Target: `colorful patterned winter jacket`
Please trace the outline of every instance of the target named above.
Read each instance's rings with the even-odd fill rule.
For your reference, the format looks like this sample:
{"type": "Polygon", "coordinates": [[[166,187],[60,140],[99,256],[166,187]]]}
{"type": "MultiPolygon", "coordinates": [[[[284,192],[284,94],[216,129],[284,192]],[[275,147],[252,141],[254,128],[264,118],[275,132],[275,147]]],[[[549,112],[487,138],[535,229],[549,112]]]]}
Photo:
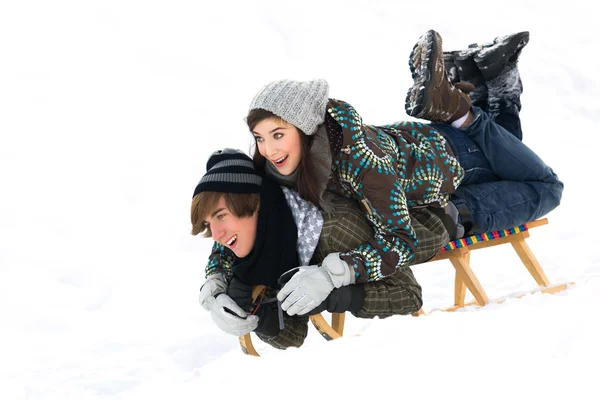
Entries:
{"type": "MultiPolygon", "coordinates": [[[[341,258],[354,268],[357,283],[381,280],[399,268],[411,265],[417,240],[409,218],[409,207],[433,206],[444,207],[464,177],[464,171],[443,136],[430,126],[417,122],[405,121],[383,126],[364,125],[360,116],[350,104],[340,100],[329,99],[324,123],[327,131],[332,159],[328,190],[332,190],[358,202],[376,231],[373,239],[349,251],[341,253],[341,258]]],[[[231,259],[227,257],[223,247],[215,244],[206,269],[207,276],[217,272],[230,276],[231,259]]]]}

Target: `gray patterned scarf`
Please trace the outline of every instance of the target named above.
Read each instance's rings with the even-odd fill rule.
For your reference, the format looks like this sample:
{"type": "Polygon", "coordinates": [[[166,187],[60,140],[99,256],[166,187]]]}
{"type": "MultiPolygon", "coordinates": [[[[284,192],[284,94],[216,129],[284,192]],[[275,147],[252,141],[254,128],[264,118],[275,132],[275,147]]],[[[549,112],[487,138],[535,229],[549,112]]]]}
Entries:
{"type": "Polygon", "coordinates": [[[298,193],[288,188],[282,186],[286,201],[292,213],[298,231],[297,248],[300,264],[304,266],[308,265],[317,246],[319,238],[321,234],[323,226],[323,216],[316,206],[300,197],[298,193]]]}

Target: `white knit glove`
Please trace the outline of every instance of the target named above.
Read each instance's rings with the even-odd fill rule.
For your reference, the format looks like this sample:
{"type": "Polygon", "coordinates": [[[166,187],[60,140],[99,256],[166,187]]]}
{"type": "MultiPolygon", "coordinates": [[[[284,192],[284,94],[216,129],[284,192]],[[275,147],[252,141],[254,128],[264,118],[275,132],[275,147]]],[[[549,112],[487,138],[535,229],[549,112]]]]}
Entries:
{"type": "Polygon", "coordinates": [[[316,265],[299,267],[290,270],[283,274],[280,279],[284,281],[293,275],[289,281],[282,287],[277,296],[278,300],[282,302],[282,308],[288,315],[305,314],[311,311],[322,303],[327,297],[333,289],[348,285],[355,282],[355,277],[353,269],[344,261],[340,259],[339,253],[330,253],[323,261],[321,266],[316,265]]]}
{"type": "Polygon", "coordinates": [[[225,292],[227,285],[223,278],[220,275],[216,274],[210,276],[200,290],[199,300],[202,307],[211,312],[211,316],[216,325],[225,332],[237,336],[242,336],[253,331],[258,325],[258,317],[253,315],[248,316],[246,312],[237,305],[225,292]]]}

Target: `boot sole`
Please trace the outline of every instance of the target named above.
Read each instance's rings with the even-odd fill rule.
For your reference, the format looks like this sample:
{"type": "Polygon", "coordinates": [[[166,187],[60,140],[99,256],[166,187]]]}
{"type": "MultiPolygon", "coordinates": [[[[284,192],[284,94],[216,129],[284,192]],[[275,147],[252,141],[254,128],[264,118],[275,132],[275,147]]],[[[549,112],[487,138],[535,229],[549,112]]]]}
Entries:
{"type": "Polygon", "coordinates": [[[439,52],[442,47],[442,41],[441,37],[437,32],[430,30],[424,34],[414,46],[409,58],[409,66],[414,83],[408,91],[405,102],[405,109],[407,114],[417,118],[421,118],[429,112],[432,105],[431,97],[434,84],[432,72],[434,70],[436,61],[441,56],[439,52]],[[426,109],[425,105],[430,105],[426,109]]]}
{"type": "Polygon", "coordinates": [[[495,63],[509,63],[511,57],[518,57],[523,48],[529,43],[529,32],[526,31],[502,37],[496,38],[493,45],[485,48],[480,51],[475,55],[474,60],[480,69],[486,69],[495,63]],[[501,59],[493,54],[497,52],[501,52],[501,59]]]}

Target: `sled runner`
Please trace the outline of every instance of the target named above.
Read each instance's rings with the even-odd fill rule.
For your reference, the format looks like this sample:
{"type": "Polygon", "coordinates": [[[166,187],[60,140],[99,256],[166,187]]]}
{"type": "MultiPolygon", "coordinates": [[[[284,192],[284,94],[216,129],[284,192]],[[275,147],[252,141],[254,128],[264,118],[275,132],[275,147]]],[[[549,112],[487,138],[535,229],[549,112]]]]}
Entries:
{"type": "MultiPolygon", "coordinates": [[[[474,250],[510,243],[529,272],[539,286],[539,288],[512,298],[518,298],[538,292],[553,294],[564,290],[574,282],[552,285],[547,276],[531,250],[524,240],[530,236],[529,229],[548,224],[548,218],[543,218],[510,229],[475,235],[453,241],[448,244],[433,258],[427,262],[449,259],[455,269],[454,306],[440,311],[452,312],[467,306],[484,306],[490,303],[489,298],[470,266],[470,253],[474,250]],[[474,302],[465,303],[465,297],[467,288],[475,298],[474,302]]],[[[337,314],[333,313],[331,326],[321,314],[309,317],[312,323],[325,339],[332,340],[342,336],[344,327],[345,314],[337,314]]],[[[250,333],[239,338],[242,349],[246,354],[259,356],[252,344],[250,333]]],[[[256,287],[252,294],[255,298],[260,292],[263,287],[256,287]]],[[[414,316],[426,315],[421,308],[414,316]]],[[[492,302],[500,305],[505,299],[492,302]]]]}

